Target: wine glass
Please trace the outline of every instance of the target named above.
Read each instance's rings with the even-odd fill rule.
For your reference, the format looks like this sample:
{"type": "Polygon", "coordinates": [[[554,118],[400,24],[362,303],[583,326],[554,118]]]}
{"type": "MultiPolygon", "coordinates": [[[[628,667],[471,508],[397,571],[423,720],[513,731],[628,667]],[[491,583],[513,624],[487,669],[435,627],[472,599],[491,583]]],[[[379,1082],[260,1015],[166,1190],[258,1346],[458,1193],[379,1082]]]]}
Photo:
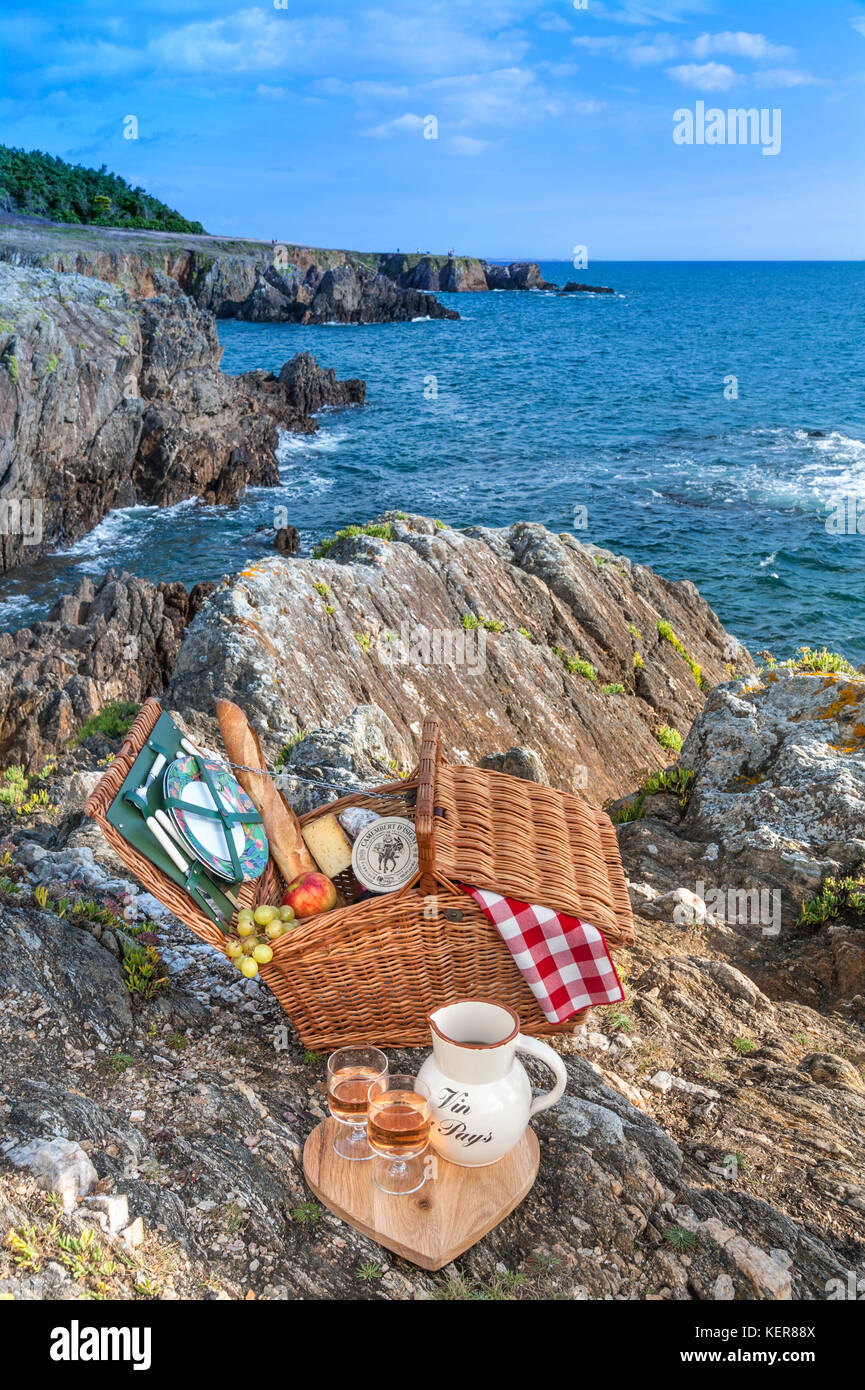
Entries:
{"type": "Polygon", "coordinates": [[[369,1046],[343,1047],[332,1053],[327,1063],[328,1085],[328,1103],[331,1116],[338,1122],[338,1129],[333,1140],[333,1149],[340,1157],[350,1160],[365,1160],[375,1157],[366,1137],[367,1100],[370,1083],[387,1077],[388,1061],[384,1053],[377,1048],[369,1046]]]}
{"type": "Polygon", "coordinates": [[[422,1156],[428,1145],[431,1122],[429,1086],[412,1074],[388,1074],[376,1079],[369,1088],[367,1120],[367,1136],[375,1157],[372,1173],[374,1184],[383,1192],[394,1195],[406,1195],[419,1189],[426,1181],[422,1156]]]}

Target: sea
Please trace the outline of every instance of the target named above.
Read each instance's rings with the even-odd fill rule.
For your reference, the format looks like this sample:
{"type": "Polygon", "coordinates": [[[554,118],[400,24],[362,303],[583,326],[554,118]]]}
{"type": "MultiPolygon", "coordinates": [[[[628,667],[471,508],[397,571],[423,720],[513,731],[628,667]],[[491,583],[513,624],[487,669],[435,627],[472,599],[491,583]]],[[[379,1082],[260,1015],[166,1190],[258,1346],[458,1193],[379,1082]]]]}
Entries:
{"type": "Polygon", "coordinates": [[[0,585],[0,627],[10,630],[34,622],[81,577],[121,568],[157,581],[219,579],[271,551],[273,525],[296,525],[304,552],[341,527],[371,519],[387,508],[427,514],[454,526],[535,521],[648,565],[670,580],[692,580],[728,629],[754,651],[767,649],[780,660],[804,644],[840,650],[854,663],[865,662],[865,266],[861,263],[595,263],[581,271],[566,263],[541,263],[542,275],[559,286],[570,279],[613,287],[614,294],[568,294],[540,291],[439,295],[462,316],[456,321],[421,319],[406,324],[297,326],[218,322],[226,372],[280,368],[296,351],[308,349],[341,377],[365,378],[366,407],[321,413],[315,436],[282,435],[279,488],[252,489],[237,507],[206,507],[190,500],[168,509],[136,507],[113,511],[80,543],[9,575],[0,585]]]}

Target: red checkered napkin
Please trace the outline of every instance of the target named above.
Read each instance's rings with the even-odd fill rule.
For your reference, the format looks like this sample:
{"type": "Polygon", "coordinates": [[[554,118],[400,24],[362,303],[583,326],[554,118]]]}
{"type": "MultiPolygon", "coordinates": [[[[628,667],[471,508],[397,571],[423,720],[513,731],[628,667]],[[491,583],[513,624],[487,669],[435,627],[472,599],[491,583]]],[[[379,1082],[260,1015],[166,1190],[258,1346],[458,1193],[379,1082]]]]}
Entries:
{"type": "Polygon", "coordinates": [[[472,896],[499,932],[549,1022],[560,1023],[591,1005],[607,1005],[624,999],[624,992],[603,936],[597,928],[574,917],[540,906],[505,897],[497,893],[460,884],[462,890],[472,896]]]}

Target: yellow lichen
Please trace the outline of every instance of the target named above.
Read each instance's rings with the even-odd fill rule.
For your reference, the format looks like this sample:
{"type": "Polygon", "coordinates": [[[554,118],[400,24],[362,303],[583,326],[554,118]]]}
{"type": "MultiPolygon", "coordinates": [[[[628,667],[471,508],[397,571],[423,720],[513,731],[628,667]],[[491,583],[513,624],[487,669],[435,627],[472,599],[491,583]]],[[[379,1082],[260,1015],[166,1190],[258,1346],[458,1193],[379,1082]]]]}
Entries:
{"type": "Polygon", "coordinates": [[[834,751],[845,755],[849,755],[861,751],[865,746],[865,723],[858,722],[844,743],[837,745],[827,745],[834,751]]]}
{"type": "MultiPolygon", "coordinates": [[[[820,720],[824,721],[840,717],[845,710],[853,708],[860,703],[865,692],[865,687],[858,689],[851,685],[846,685],[840,689],[837,697],[816,717],[820,720]]],[[[824,691],[828,686],[829,682],[824,687],[824,691]]]]}

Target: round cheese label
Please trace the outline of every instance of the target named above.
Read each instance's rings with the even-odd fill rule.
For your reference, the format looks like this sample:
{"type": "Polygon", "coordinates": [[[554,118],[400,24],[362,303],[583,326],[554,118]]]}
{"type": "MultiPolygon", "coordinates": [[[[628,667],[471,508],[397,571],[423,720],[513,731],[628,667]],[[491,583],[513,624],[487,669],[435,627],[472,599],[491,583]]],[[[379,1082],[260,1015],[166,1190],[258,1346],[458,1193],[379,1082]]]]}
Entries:
{"type": "Polygon", "coordinates": [[[376,820],[360,831],[354,843],[352,854],[352,865],[355,875],[364,888],[377,893],[388,893],[405,887],[417,873],[419,863],[417,841],[414,825],[410,820],[399,817],[387,817],[376,820]]]}

